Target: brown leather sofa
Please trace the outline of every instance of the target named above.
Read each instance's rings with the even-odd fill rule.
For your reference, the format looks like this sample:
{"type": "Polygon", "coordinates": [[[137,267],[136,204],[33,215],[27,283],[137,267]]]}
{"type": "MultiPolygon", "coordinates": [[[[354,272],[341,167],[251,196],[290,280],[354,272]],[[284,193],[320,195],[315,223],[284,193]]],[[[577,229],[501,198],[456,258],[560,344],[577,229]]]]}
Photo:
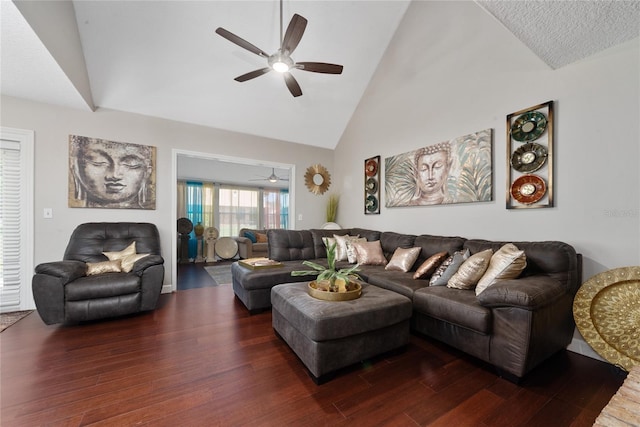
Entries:
{"type": "Polygon", "coordinates": [[[511,242],[526,253],[527,266],[519,278],[498,283],[476,296],[474,290],[451,289],[445,286],[428,286],[428,280],[412,279],[415,268],[432,255],[445,250],[450,254],[458,250],[467,249],[473,254],[489,248],[497,251],[505,242],[501,242],[427,235],[411,235],[354,228],[339,230],[268,230],[269,257],[282,262],[284,267],[260,270],[250,270],[235,263],[232,267],[234,293],[252,313],[271,307],[270,289],[277,284],[312,280],[313,277],[291,276],[291,271],[308,269],[301,264],[304,259],[326,264],[326,251],[322,238],[338,234],[360,235],[370,241],[379,239],[385,256],[389,261],[396,248],[420,247],[421,251],[412,271],[406,272],[385,270],[382,266],[361,266],[360,276],[369,284],[394,291],[410,298],[413,302],[412,331],[441,341],[493,365],[507,378],[516,381],[553,354],[565,348],[571,341],[574,330],[572,302],[581,282],[581,258],[569,244],[555,241],[535,242],[511,242]]]}
{"type": "Polygon", "coordinates": [[[164,269],[158,230],[154,224],[119,222],[117,223],[87,223],[79,225],[72,234],[62,261],[44,263],[36,266],[32,282],[33,295],[38,313],[46,324],[65,323],[72,323],[131,314],[155,309],[163,285],[164,269]],[[135,253],[140,254],[150,254],[134,262],[130,272],[107,272],[102,274],[88,275],[88,263],[96,263],[109,261],[103,252],[121,251],[131,245],[135,241],[135,253]]]}
{"type": "Polygon", "coordinates": [[[241,259],[245,259],[259,257],[268,257],[268,242],[258,242],[258,234],[267,236],[267,230],[261,230],[255,229],[243,228],[239,230],[238,236],[234,237],[238,245],[238,254],[241,259]],[[256,240],[254,243],[247,233],[247,232],[252,234],[256,240]]]}

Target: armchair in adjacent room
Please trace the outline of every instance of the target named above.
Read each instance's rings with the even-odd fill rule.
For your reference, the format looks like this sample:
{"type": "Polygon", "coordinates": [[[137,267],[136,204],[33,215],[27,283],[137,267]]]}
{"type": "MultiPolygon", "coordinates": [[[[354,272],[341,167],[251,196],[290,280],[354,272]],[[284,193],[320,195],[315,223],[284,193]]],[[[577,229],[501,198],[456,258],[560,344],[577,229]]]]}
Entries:
{"type": "Polygon", "coordinates": [[[267,257],[268,253],[267,234],[266,230],[242,228],[234,239],[238,244],[238,251],[240,258],[244,259],[258,257],[267,257]]]}
{"type": "Polygon", "coordinates": [[[125,315],[155,309],[163,285],[164,269],[158,230],[154,224],[121,222],[113,223],[82,223],[74,231],[68,244],[62,261],[44,263],[36,266],[32,282],[33,295],[38,313],[46,324],[71,323],[125,315]]]}

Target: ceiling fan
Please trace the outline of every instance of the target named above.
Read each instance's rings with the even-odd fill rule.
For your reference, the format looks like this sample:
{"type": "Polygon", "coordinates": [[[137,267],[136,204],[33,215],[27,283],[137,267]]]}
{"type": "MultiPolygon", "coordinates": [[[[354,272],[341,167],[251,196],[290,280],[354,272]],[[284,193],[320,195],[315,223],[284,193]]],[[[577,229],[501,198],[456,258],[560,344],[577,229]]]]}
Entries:
{"type": "Polygon", "coordinates": [[[270,176],[258,179],[252,179],[249,181],[268,181],[272,183],[275,183],[279,181],[289,181],[289,179],[288,178],[280,177],[275,174],[275,170],[276,169],[272,168],[272,173],[270,176]]]}
{"type": "Polygon", "coordinates": [[[221,27],[217,28],[215,32],[233,43],[257,55],[267,59],[268,67],[255,70],[237,77],[233,80],[243,82],[258,77],[271,71],[282,73],[287,87],[293,96],[297,97],[302,95],[302,90],[290,71],[294,69],[318,73],[335,74],[341,74],[343,69],[342,65],[319,62],[295,62],[290,56],[298,45],[304,33],[308,21],[298,14],[294,14],[283,37],[283,23],[282,0],[280,0],[280,48],[271,55],[236,35],[221,27]]]}

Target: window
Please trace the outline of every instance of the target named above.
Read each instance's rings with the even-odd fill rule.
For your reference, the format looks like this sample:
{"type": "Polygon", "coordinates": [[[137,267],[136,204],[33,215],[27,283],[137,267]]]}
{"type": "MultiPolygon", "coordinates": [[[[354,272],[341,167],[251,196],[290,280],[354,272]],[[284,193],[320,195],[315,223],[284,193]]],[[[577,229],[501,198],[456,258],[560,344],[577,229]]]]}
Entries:
{"type": "Polygon", "coordinates": [[[218,199],[219,211],[219,230],[221,236],[236,236],[241,228],[260,228],[260,220],[258,204],[258,199],[259,193],[258,189],[246,189],[234,187],[221,186],[218,199]]]}

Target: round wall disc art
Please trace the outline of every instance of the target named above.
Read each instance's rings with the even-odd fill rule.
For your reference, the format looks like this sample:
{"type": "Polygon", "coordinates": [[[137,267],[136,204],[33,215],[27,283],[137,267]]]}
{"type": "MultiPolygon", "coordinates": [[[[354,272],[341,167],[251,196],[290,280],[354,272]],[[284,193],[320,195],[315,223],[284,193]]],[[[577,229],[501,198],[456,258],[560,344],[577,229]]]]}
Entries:
{"type": "Polygon", "coordinates": [[[379,204],[377,199],[374,195],[370,195],[368,196],[367,196],[365,205],[368,212],[376,212],[378,209],[379,204]]]}
{"type": "Polygon", "coordinates": [[[541,168],[547,160],[547,149],[542,145],[535,143],[526,143],[518,148],[513,154],[511,158],[511,166],[516,170],[522,173],[531,173],[541,168]]]}
{"type": "Polygon", "coordinates": [[[547,120],[542,113],[536,111],[532,111],[523,114],[516,119],[511,127],[511,137],[517,141],[523,142],[537,140],[544,132],[547,125],[547,120]]]}
{"type": "Polygon", "coordinates": [[[365,185],[367,193],[371,194],[375,194],[377,192],[378,186],[376,179],[372,178],[368,178],[366,181],[365,185]]]}
{"type": "Polygon", "coordinates": [[[370,159],[366,162],[365,167],[365,172],[366,176],[371,177],[375,176],[377,174],[378,168],[378,163],[379,162],[374,159],[370,159]]]}
{"type": "Polygon", "coordinates": [[[511,196],[518,202],[524,204],[530,204],[535,203],[542,199],[546,192],[546,185],[543,179],[535,175],[523,175],[514,181],[511,187],[511,196]]]}

